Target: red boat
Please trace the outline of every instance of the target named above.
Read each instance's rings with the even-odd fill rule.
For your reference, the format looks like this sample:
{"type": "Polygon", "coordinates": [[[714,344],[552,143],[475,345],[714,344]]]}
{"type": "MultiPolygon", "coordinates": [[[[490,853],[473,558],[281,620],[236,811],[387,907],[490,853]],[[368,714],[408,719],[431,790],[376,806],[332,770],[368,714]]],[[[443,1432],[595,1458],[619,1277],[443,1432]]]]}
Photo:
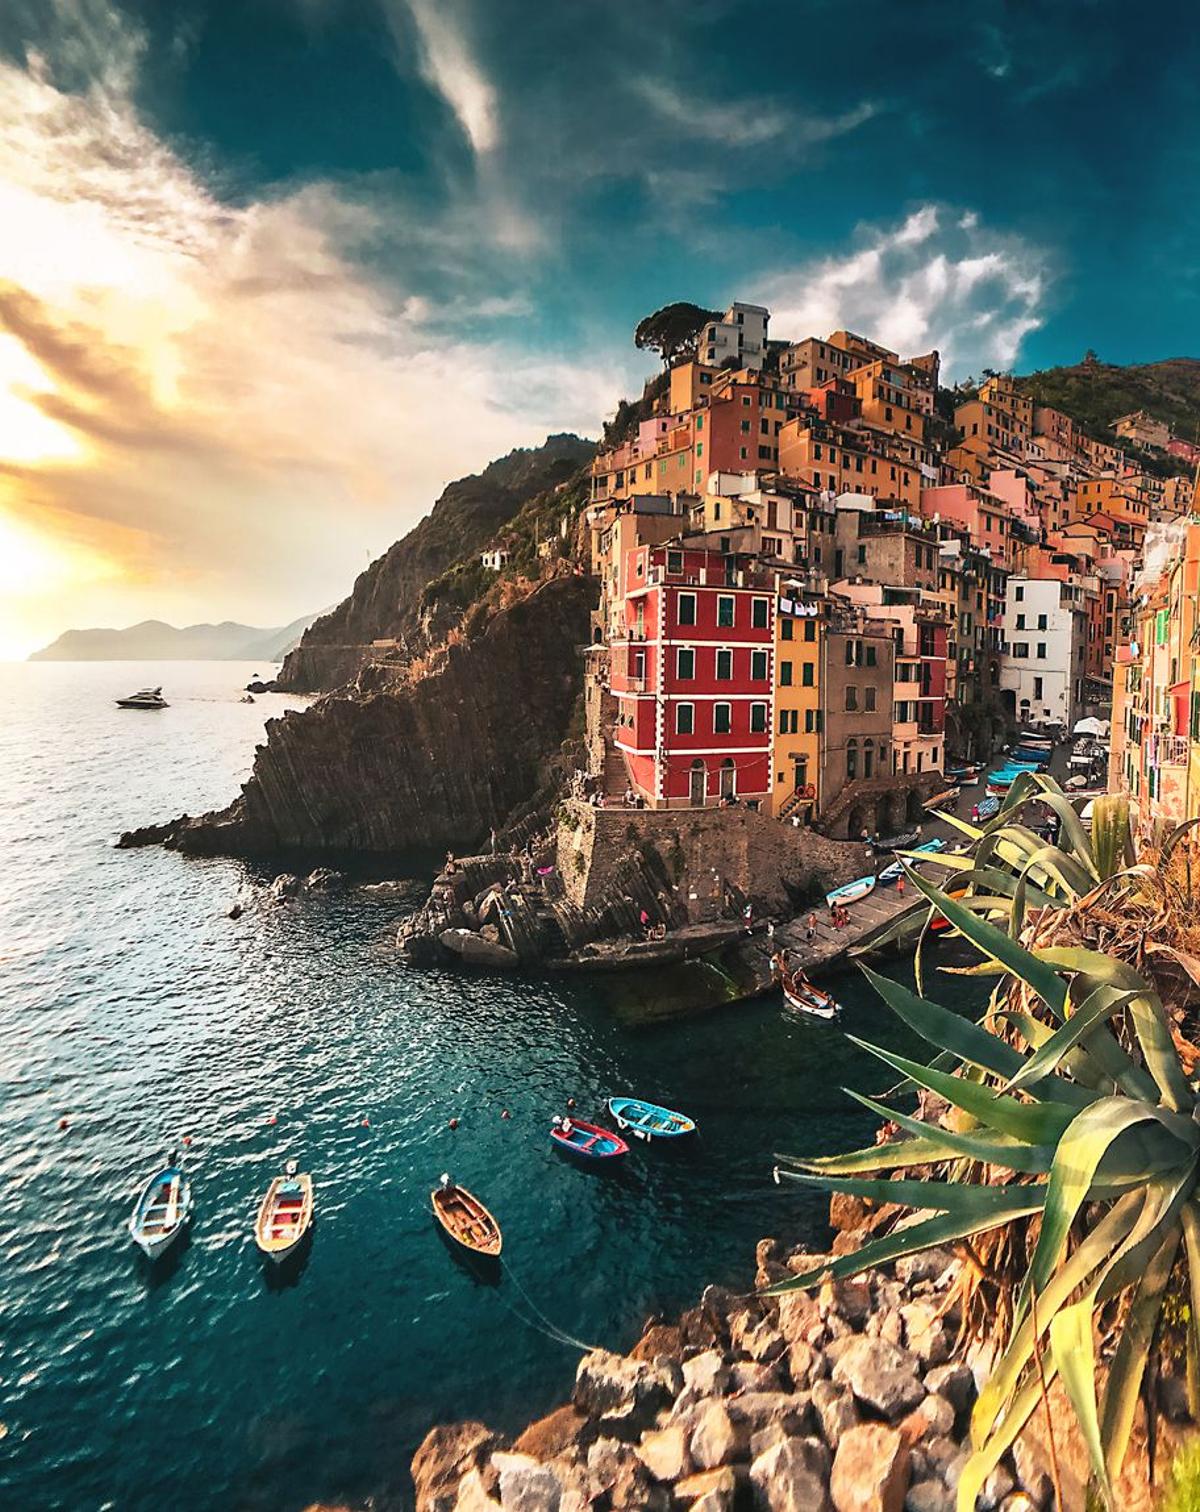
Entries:
{"type": "Polygon", "coordinates": [[[550,1132],[552,1141],[559,1147],[575,1156],[590,1160],[620,1157],[628,1154],[629,1146],[619,1135],[595,1125],[567,1117],[553,1119],[550,1132]]]}

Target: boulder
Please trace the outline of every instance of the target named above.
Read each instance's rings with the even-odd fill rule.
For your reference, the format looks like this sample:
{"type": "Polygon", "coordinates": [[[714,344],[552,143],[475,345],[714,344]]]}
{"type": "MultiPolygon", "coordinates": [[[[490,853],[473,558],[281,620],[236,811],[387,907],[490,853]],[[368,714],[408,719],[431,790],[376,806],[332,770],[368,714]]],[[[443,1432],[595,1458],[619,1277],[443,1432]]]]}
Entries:
{"type": "Polygon", "coordinates": [[[810,1394],[812,1407],[820,1427],[821,1436],[829,1447],[835,1450],[845,1432],[859,1423],[860,1416],[851,1391],[828,1380],[820,1380],[813,1383],[810,1394]]]}
{"type": "Polygon", "coordinates": [[[496,1512],[501,1506],[499,1500],[487,1492],[481,1472],[477,1470],[470,1470],[459,1484],[453,1512],[496,1512]]]}
{"type": "Polygon", "coordinates": [[[857,1329],[861,1329],[872,1309],[872,1295],[870,1282],[863,1278],[851,1278],[828,1283],[830,1294],[829,1306],[840,1316],[845,1319],[857,1329]]]}
{"type": "Polygon", "coordinates": [[[969,1457],[970,1449],[949,1436],[933,1436],[922,1441],[922,1448],[928,1462],[947,1486],[952,1489],[957,1486],[963,1466],[969,1457]]]}
{"type": "Polygon", "coordinates": [[[826,1334],[821,1314],[821,1307],[815,1294],[809,1290],[796,1290],[780,1295],[777,1299],[777,1315],[776,1326],[780,1334],[788,1344],[799,1342],[818,1344],[826,1334]]]}
{"type": "Polygon", "coordinates": [[[729,1320],[731,1346],[735,1352],[743,1354],[760,1363],[771,1363],[781,1358],[786,1351],[786,1344],[782,1335],[769,1319],[762,1318],[749,1311],[743,1310],[733,1314],[729,1320]]]}
{"type": "Polygon", "coordinates": [[[878,1423],[865,1423],[849,1429],[842,1436],[835,1455],[830,1482],[831,1497],[837,1512],[902,1512],[910,1475],[910,1454],[908,1445],[897,1430],[878,1423]]]}
{"type": "Polygon", "coordinates": [[[686,1431],[682,1424],[671,1424],[666,1427],[644,1433],[635,1451],[649,1473],[656,1481],[672,1483],[686,1476],[691,1468],[686,1431]]]}
{"type": "Polygon", "coordinates": [[[797,1341],[789,1346],[786,1361],[788,1371],[794,1388],[798,1390],[804,1389],[823,1376],[826,1368],[823,1356],[809,1344],[803,1341],[797,1341]]]}
{"type": "Polygon", "coordinates": [[[441,931],[438,938],[440,944],[460,957],[465,964],[495,970],[507,970],[516,968],[520,963],[520,956],[506,946],[486,939],[479,934],[464,928],[452,928],[441,931]]]}
{"type": "Polygon", "coordinates": [[[513,1445],[514,1452],[528,1455],[541,1462],[552,1459],[585,1436],[589,1422],[570,1404],[566,1404],[527,1426],[513,1445]]]}
{"type": "Polygon", "coordinates": [[[472,1470],[480,1470],[500,1443],[500,1438],[482,1423],[467,1421],[432,1428],[416,1451],[411,1464],[411,1475],[416,1489],[416,1512],[452,1512],[460,1480],[472,1470]]]}
{"type": "Polygon", "coordinates": [[[674,1490],[675,1497],[685,1503],[689,1503],[693,1512],[731,1512],[739,1485],[737,1473],[729,1466],[715,1469],[696,1473],[676,1483],[674,1490]]]}
{"type": "Polygon", "coordinates": [[[833,1512],[827,1489],[830,1463],[829,1451],[818,1439],[806,1437],[778,1439],[753,1461],[749,1470],[754,1493],[754,1506],[764,1512],[833,1512]]]}
{"type": "Polygon", "coordinates": [[[930,1301],[922,1299],[911,1302],[899,1310],[904,1326],[904,1343],[926,1368],[945,1363],[950,1355],[950,1342],[938,1308],[930,1301]]]}
{"type": "Polygon", "coordinates": [[[304,889],[311,892],[318,892],[329,891],[344,884],[345,879],[342,873],[326,867],[318,867],[312,871],[304,881],[304,889]]]}
{"type": "Polygon", "coordinates": [[[912,1354],[882,1339],[861,1336],[855,1338],[841,1355],[833,1369],[833,1380],[850,1387],[858,1401],[885,1418],[898,1419],[917,1405],[925,1394],[925,1388],[917,1374],[917,1360],[912,1354]]]}
{"type": "Polygon", "coordinates": [[[895,1262],[895,1272],[898,1280],[908,1285],[924,1281],[938,1281],[955,1259],[951,1251],[940,1248],[934,1248],[901,1258],[895,1262]]]}
{"type": "Polygon", "coordinates": [[[757,1289],[762,1290],[779,1281],[787,1279],[789,1275],[784,1251],[779,1239],[768,1238],[759,1241],[756,1247],[756,1267],[755,1284],[757,1289]]]}
{"type": "Polygon", "coordinates": [[[652,1362],[661,1356],[676,1359],[681,1357],[683,1350],[683,1340],[678,1326],[655,1323],[647,1326],[639,1340],[629,1352],[629,1358],[652,1362]]]}
{"type": "Polygon", "coordinates": [[[829,1202],[829,1223],[831,1228],[841,1231],[860,1230],[866,1223],[870,1210],[868,1203],[863,1198],[841,1193],[832,1193],[829,1202]]]}
{"type": "Polygon", "coordinates": [[[903,1504],[905,1512],[955,1512],[955,1495],[937,1478],[923,1480],[910,1485],[903,1504]]]}
{"type": "Polygon", "coordinates": [[[723,1400],[714,1398],[701,1403],[693,1414],[688,1446],[691,1458],[698,1469],[712,1469],[727,1464],[741,1456],[749,1443],[749,1431],[743,1424],[735,1424],[728,1407],[723,1400]]]}
{"type": "Polygon", "coordinates": [[[698,1396],[722,1395],[727,1390],[730,1379],[730,1368],[721,1352],[715,1349],[708,1349],[684,1361],[682,1367],[685,1388],[698,1396]]]}
{"type": "Polygon", "coordinates": [[[561,1484],[551,1469],[527,1455],[513,1452],[494,1454],[492,1463],[499,1473],[500,1503],[505,1512],[559,1512],[562,1490],[561,1484]]]}
{"type": "Polygon", "coordinates": [[[283,901],[293,898],[298,895],[303,885],[302,880],[293,874],[285,873],[276,876],[268,890],[271,897],[277,901],[283,901]]]}
{"type": "Polygon", "coordinates": [[[652,1512],[655,1508],[666,1507],[669,1496],[662,1487],[655,1486],[632,1446],[614,1439],[599,1439],[589,1447],[587,1459],[587,1481],[589,1500],[594,1501],[603,1497],[614,1512],[652,1512]]]}
{"type": "Polygon", "coordinates": [[[990,1472],[975,1503],[981,1512],[995,1512],[1015,1488],[1015,1480],[1006,1465],[1002,1462],[990,1472]]]}
{"type": "Polygon", "coordinates": [[[578,1365],[573,1400],[576,1410],[592,1421],[598,1434],[636,1441],[644,1430],[654,1425],[657,1414],[673,1400],[683,1382],[678,1365],[673,1372],[665,1362],[636,1361],[604,1350],[595,1350],[584,1356],[578,1365]]]}
{"type": "Polygon", "coordinates": [[[729,1369],[729,1393],[762,1392],[777,1392],[783,1390],[783,1379],[778,1366],[761,1364],[753,1360],[735,1362],[729,1369]]]}
{"type": "Polygon", "coordinates": [[[949,1363],[931,1368],[923,1378],[927,1390],[945,1396],[958,1414],[973,1405],[976,1394],[975,1379],[970,1367],[962,1363],[949,1363]]]}
{"type": "Polygon", "coordinates": [[[1052,1494],[1052,1481],[1047,1469],[1040,1442],[1030,1443],[1031,1436],[1026,1432],[1017,1438],[1012,1449],[1013,1460],[1019,1485],[1033,1500],[1038,1507],[1047,1506],[1052,1494]]]}
{"type": "Polygon", "coordinates": [[[914,1444],[922,1439],[944,1437],[952,1433],[956,1416],[954,1408],[946,1398],[937,1393],[929,1393],[908,1416],[904,1418],[900,1426],[908,1442],[914,1444]]]}

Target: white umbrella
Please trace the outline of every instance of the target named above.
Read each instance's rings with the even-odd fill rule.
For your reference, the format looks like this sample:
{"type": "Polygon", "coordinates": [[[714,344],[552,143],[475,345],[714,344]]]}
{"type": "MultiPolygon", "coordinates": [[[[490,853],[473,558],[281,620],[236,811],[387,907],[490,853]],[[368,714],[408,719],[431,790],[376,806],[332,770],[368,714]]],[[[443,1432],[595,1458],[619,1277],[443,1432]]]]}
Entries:
{"type": "Polygon", "coordinates": [[[1108,722],[1094,717],[1088,717],[1078,721],[1073,728],[1073,735],[1081,735],[1100,736],[1108,733],[1110,727],[1108,722]]]}

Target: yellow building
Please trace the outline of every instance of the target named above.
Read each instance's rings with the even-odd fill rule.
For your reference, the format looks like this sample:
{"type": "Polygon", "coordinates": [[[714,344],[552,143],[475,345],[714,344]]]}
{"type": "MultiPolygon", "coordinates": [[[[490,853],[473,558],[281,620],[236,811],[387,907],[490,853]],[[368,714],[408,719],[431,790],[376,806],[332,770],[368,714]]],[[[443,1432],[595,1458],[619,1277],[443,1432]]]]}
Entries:
{"type": "Polygon", "coordinates": [[[820,743],[822,723],[820,672],[826,624],[823,601],[805,594],[797,581],[784,578],[780,580],[776,617],[775,663],[776,677],[770,810],[777,818],[807,821],[820,810],[820,743]]]}

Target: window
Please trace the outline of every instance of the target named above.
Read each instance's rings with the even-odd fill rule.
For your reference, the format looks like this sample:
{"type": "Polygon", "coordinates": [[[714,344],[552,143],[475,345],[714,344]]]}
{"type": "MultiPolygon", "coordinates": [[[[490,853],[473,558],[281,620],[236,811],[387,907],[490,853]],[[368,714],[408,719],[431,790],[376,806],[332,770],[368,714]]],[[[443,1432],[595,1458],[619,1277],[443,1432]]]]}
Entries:
{"type": "Polygon", "coordinates": [[[683,568],[683,553],[680,551],[672,550],[667,552],[667,572],[670,574],[677,574],[682,572],[683,568]]]}
{"type": "Polygon", "coordinates": [[[1047,643],[1037,643],[1036,652],[1037,659],[1045,659],[1047,651],[1047,643]]]}
{"type": "Polygon", "coordinates": [[[733,652],[729,649],[720,649],[716,652],[715,675],[717,680],[733,680],[733,652]]]}
{"type": "Polygon", "coordinates": [[[678,623],[682,626],[694,626],[696,622],[696,595],[692,593],[681,593],[678,597],[678,623]]]}
{"type": "Polygon", "coordinates": [[[858,707],[857,692],[857,687],[854,685],[847,685],[845,692],[845,711],[856,711],[858,707]]]}
{"type": "Polygon", "coordinates": [[[695,651],[691,648],[678,648],[677,653],[677,677],[681,680],[692,680],[695,675],[695,651]]]}
{"type": "MultiPolygon", "coordinates": [[[[789,660],[781,660],[779,664],[779,685],[782,687],[789,687],[793,685],[793,663],[789,660]]],[[[756,656],[761,653],[755,653],[756,656]]]]}
{"type": "Polygon", "coordinates": [[[876,707],[876,688],[873,686],[867,686],[864,690],[864,707],[866,711],[874,711],[876,707]]]}
{"type": "Polygon", "coordinates": [[[780,621],[780,639],[790,642],[793,638],[794,624],[792,620],[785,618],[780,621]]]}
{"type": "MultiPolygon", "coordinates": [[[[816,627],[814,621],[808,620],[805,624],[805,634],[804,639],[810,643],[815,640],[815,631],[816,627]]],[[[817,557],[819,563],[820,556],[818,550],[817,557]]]]}
{"type": "Polygon", "coordinates": [[[717,602],[717,625],[724,628],[733,627],[735,622],[735,600],[733,596],[719,595],[717,602]]]}
{"type": "Polygon", "coordinates": [[[853,738],[847,743],[846,762],[846,772],[848,781],[856,779],[858,772],[858,756],[857,741],[853,738]]]}
{"type": "Polygon", "coordinates": [[[765,733],[768,728],[768,707],[766,703],[755,702],[750,705],[750,723],[749,727],[751,733],[765,733]]]}
{"type": "Polygon", "coordinates": [[[675,729],[677,734],[694,734],[694,706],[690,703],[680,703],[676,707],[675,729]]]}
{"type": "Polygon", "coordinates": [[[768,653],[764,650],[754,650],[751,656],[751,679],[758,681],[765,680],[768,675],[768,653]]]}
{"type": "Polygon", "coordinates": [[[1016,617],[1016,628],[1022,630],[1026,628],[1025,617],[1025,613],[1019,613],[1016,617]]]}
{"type": "Polygon", "coordinates": [[[877,663],[877,656],[876,647],[868,644],[866,647],[865,658],[865,665],[874,667],[877,663]]]}
{"type": "Polygon", "coordinates": [[[1046,630],[1048,623],[1047,616],[1044,612],[1038,615],[1037,629],[1042,630],[1046,630]]]}
{"type": "Polygon", "coordinates": [[[814,686],[815,663],[805,661],[802,665],[802,685],[808,687],[814,686]]]}
{"type": "Polygon", "coordinates": [[[865,745],[863,753],[863,772],[864,778],[870,779],[873,775],[874,757],[874,751],[871,742],[867,741],[865,745]]]}
{"type": "Polygon", "coordinates": [[[815,720],[817,711],[808,708],[805,712],[805,733],[814,733],[816,726],[815,720]]]}
{"type": "Polygon", "coordinates": [[[1043,678],[1040,676],[1036,676],[1033,681],[1034,685],[1033,692],[1035,699],[1040,701],[1043,697],[1043,678]]]}
{"type": "Polygon", "coordinates": [[[718,702],[713,705],[713,728],[714,734],[728,734],[731,730],[731,704],[722,702],[718,702]]]}
{"type": "Polygon", "coordinates": [[[1016,586],[1014,589],[1014,597],[1016,602],[1024,602],[1024,586],[1016,586]]]}
{"type": "Polygon", "coordinates": [[[1013,643],[1012,650],[1012,656],[1017,659],[1023,659],[1028,658],[1029,652],[1028,643],[1013,643]]]}
{"type": "Polygon", "coordinates": [[[865,543],[858,545],[857,552],[857,562],[860,564],[865,564],[867,559],[867,549],[865,543]]]}
{"type": "Polygon", "coordinates": [[[762,598],[755,598],[752,602],[752,627],[761,629],[768,627],[769,617],[769,600],[762,598]]]}

